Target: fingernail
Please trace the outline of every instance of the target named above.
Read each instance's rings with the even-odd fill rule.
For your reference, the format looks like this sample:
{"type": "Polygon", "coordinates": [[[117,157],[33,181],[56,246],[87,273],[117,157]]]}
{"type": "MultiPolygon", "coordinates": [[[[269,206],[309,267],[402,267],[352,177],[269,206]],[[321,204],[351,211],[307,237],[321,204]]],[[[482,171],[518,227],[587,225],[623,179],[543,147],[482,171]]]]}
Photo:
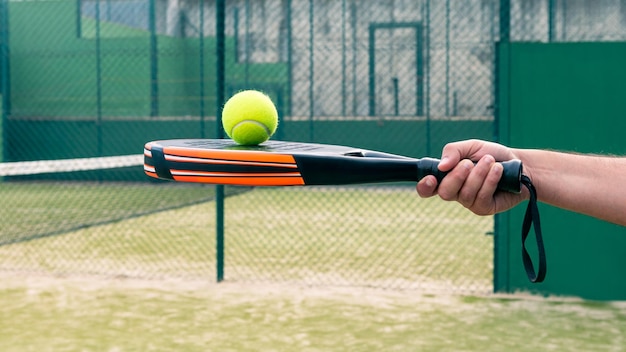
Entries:
{"type": "Polygon", "coordinates": [[[434,186],[434,185],[431,179],[429,178],[428,177],[425,181],[426,186],[430,187],[429,188],[434,186]]]}

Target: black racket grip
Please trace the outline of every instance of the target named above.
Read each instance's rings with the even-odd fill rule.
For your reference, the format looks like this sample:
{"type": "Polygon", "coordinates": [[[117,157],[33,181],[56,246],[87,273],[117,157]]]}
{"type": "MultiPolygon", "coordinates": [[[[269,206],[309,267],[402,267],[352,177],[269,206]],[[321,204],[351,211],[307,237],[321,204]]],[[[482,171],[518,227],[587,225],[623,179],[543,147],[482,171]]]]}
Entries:
{"type": "MultiPolygon", "coordinates": [[[[521,180],[523,168],[521,160],[514,159],[509,161],[501,162],[503,169],[503,173],[498,185],[498,190],[514,193],[521,193],[521,180]]],[[[438,169],[438,167],[440,160],[431,158],[423,158],[418,161],[418,180],[419,180],[428,175],[432,175],[436,177],[439,183],[447,174],[447,172],[443,172],[438,169]]]]}

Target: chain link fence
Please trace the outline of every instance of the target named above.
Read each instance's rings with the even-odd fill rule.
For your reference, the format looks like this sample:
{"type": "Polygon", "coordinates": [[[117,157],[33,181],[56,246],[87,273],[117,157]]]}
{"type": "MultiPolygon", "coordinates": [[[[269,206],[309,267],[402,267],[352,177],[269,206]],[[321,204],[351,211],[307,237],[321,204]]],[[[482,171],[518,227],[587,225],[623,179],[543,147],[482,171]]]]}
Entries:
{"type": "MultiPolygon", "coordinates": [[[[626,4],[622,1],[512,1],[476,0],[469,1],[415,0],[376,1],[234,0],[225,2],[225,96],[242,89],[260,89],[269,94],[277,105],[281,121],[275,139],[348,145],[417,157],[438,155],[446,142],[468,138],[497,140],[494,103],[495,45],[500,40],[556,42],[625,40],[626,4]]],[[[212,138],[219,135],[216,62],[216,2],[200,0],[98,0],[20,1],[0,0],[1,23],[2,161],[7,162],[103,157],[141,153],[141,147],[150,140],[178,138],[212,138]]],[[[411,184],[339,188],[226,188],[224,278],[231,281],[358,286],[462,292],[490,292],[493,270],[493,218],[474,216],[456,204],[418,198],[411,184]]],[[[31,172],[1,178],[0,269],[6,271],[104,275],[125,277],[212,280],[216,277],[216,207],[214,187],[149,181],[139,166],[107,166],[107,170],[72,172],[31,172]]]]}

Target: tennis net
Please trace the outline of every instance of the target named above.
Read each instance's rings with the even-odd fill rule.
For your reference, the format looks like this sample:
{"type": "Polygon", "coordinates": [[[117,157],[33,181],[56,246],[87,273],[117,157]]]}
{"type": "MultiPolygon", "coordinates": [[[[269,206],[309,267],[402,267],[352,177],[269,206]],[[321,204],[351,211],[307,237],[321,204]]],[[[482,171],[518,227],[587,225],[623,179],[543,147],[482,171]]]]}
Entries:
{"type": "MultiPolygon", "coordinates": [[[[182,184],[154,180],[144,175],[143,167],[143,154],[105,157],[15,162],[0,163],[0,197],[4,205],[0,208],[0,245],[31,240],[39,238],[63,234],[79,229],[110,223],[154,213],[214,200],[214,187],[210,186],[182,184]]],[[[227,194],[241,192],[241,189],[227,189],[227,194]]]]}
{"type": "Polygon", "coordinates": [[[143,155],[127,155],[125,156],[118,156],[104,157],[49,160],[34,161],[12,162],[0,163],[0,177],[5,176],[15,176],[36,175],[48,173],[63,173],[92,170],[105,169],[111,169],[135,166],[143,164],[143,155]]]}

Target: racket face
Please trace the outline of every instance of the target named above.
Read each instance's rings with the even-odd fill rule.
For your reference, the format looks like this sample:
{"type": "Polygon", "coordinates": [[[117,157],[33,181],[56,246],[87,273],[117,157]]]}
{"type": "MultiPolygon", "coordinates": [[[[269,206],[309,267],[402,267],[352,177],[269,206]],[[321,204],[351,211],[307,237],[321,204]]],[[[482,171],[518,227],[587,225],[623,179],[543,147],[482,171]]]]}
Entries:
{"type": "MultiPolygon", "coordinates": [[[[362,171],[345,168],[351,161],[362,163],[364,159],[385,159],[401,161],[414,160],[399,156],[349,147],[333,145],[277,141],[269,141],[257,146],[241,146],[228,139],[181,139],[149,142],[144,147],[144,170],[147,175],[156,178],[187,182],[233,185],[264,186],[282,186],[361,183],[375,181],[363,180],[364,175],[357,176],[362,171]]],[[[410,173],[414,174],[414,163],[410,162],[410,173]]]]}
{"type": "Polygon", "coordinates": [[[146,144],[146,147],[157,146],[188,155],[192,155],[196,154],[213,156],[217,151],[223,151],[230,155],[256,155],[259,157],[257,153],[286,154],[324,154],[343,155],[361,151],[360,149],[334,145],[296,142],[276,141],[268,141],[256,146],[242,146],[229,139],[173,139],[169,140],[156,141],[146,144]]]}

